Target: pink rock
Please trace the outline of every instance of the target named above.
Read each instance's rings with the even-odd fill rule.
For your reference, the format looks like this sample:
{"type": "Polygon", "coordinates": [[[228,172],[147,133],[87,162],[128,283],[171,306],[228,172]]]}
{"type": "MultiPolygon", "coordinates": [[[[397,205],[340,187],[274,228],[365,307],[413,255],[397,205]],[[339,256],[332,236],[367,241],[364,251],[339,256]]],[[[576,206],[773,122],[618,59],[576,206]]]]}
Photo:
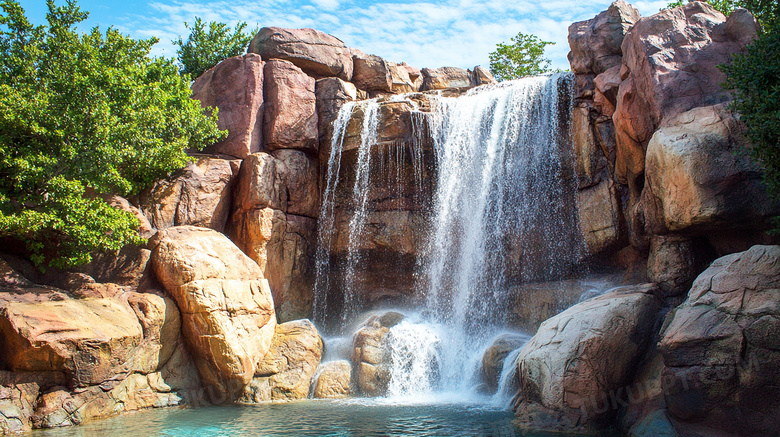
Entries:
{"type": "Polygon", "coordinates": [[[290,62],[274,59],[266,63],[265,70],[265,92],[264,137],[266,150],[289,149],[307,150],[316,153],[318,145],[318,135],[315,90],[315,80],[290,62]]]}
{"type": "Polygon", "coordinates": [[[196,79],[192,86],[194,99],[200,100],[203,107],[219,107],[219,128],[228,130],[229,134],[226,139],[207,148],[207,153],[224,154],[239,158],[243,158],[260,150],[262,145],[263,99],[263,63],[259,55],[251,54],[226,59],[196,79]]]}
{"type": "Polygon", "coordinates": [[[730,95],[720,87],[726,78],[717,66],[729,62],[732,55],[743,51],[746,43],[755,37],[758,28],[755,20],[741,12],[729,19],[706,3],[694,2],[681,7],[662,11],[652,16],[639,19],[622,41],[623,64],[630,77],[620,87],[614,119],[617,131],[618,179],[632,183],[644,170],[644,150],[654,131],[667,119],[694,108],[729,101],[730,95]]]}
{"type": "Polygon", "coordinates": [[[352,80],[353,72],[352,54],[342,41],[332,36],[310,28],[298,29],[287,29],[275,27],[267,27],[260,30],[250,43],[248,52],[260,54],[264,59],[276,58],[290,61],[307,73],[317,78],[326,77],[338,77],[347,81],[352,80]]]}
{"type": "Polygon", "coordinates": [[[569,26],[569,42],[571,50],[568,56],[573,72],[577,74],[599,74],[621,62],[621,46],[625,34],[640,17],[638,9],[622,0],[618,0],[610,5],[608,9],[590,20],[574,23],[569,26]]]}

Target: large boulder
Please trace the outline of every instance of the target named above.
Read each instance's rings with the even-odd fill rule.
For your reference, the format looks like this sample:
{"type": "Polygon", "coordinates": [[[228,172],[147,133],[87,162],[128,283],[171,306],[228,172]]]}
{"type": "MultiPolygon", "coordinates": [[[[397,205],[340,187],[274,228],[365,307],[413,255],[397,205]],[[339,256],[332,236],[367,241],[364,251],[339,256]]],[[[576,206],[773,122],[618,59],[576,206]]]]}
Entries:
{"type": "MultiPolygon", "coordinates": [[[[528,341],[529,337],[525,335],[515,334],[503,334],[495,339],[485,351],[481,361],[481,373],[483,381],[489,392],[493,393],[497,390],[504,367],[507,356],[524,345],[528,341]]],[[[510,365],[514,366],[514,362],[510,365]]]]}
{"type": "Polygon", "coordinates": [[[390,381],[390,369],[392,357],[386,347],[385,340],[391,328],[402,321],[404,316],[396,312],[391,311],[378,315],[373,315],[367,319],[353,336],[353,350],[352,361],[354,368],[355,385],[361,394],[372,397],[385,395],[390,381]]]}
{"type": "Polygon", "coordinates": [[[333,132],[333,124],[337,117],[342,106],[348,102],[353,101],[357,99],[357,90],[353,84],[337,78],[325,78],[317,80],[315,88],[318,123],[318,131],[320,139],[319,156],[320,163],[327,163],[330,155],[330,144],[332,140],[333,132]]]}
{"type": "Polygon", "coordinates": [[[337,361],[331,361],[320,365],[315,376],[316,380],[313,393],[313,398],[324,399],[338,399],[350,397],[352,394],[352,364],[347,360],[339,360],[337,361]]]}
{"type": "Polygon", "coordinates": [[[368,55],[360,53],[353,56],[354,71],[353,82],[357,88],[368,91],[378,91],[391,92],[393,88],[393,76],[390,63],[378,56],[372,55],[368,55]]]}
{"type": "Polygon", "coordinates": [[[271,292],[259,266],[222,234],[208,229],[185,226],[172,228],[159,232],[150,243],[153,247],[152,263],[155,272],[168,293],[175,299],[181,312],[184,337],[192,351],[201,379],[206,386],[213,387],[212,400],[216,402],[236,399],[253,378],[257,364],[269,349],[276,322],[271,292]]]}
{"type": "Polygon", "coordinates": [[[645,187],[642,197],[646,228],[652,233],[684,232],[690,234],[714,231],[721,231],[725,228],[763,228],[766,217],[776,211],[763,186],[761,168],[744,154],[736,153],[744,148],[747,142],[739,135],[741,127],[732,114],[722,105],[695,108],[668,120],[653,136],[647,148],[645,187]]]}
{"type": "Polygon", "coordinates": [[[224,60],[195,80],[192,86],[194,99],[200,100],[203,107],[218,107],[218,125],[220,129],[228,130],[228,137],[206,149],[209,153],[229,155],[238,158],[243,158],[249,154],[259,152],[263,143],[262,133],[263,113],[263,63],[260,56],[251,53],[242,56],[234,57],[224,60]]]}
{"type": "Polygon", "coordinates": [[[127,303],[114,299],[89,299],[77,300],[67,300],[27,303],[13,302],[5,305],[0,312],[0,332],[4,340],[0,357],[4,368],[16,371],[54,371],[63,372],[70,376],[72,387],[82,387],[101,384],[108,380],[121,379],[132,369],[132,358],[143,337],[143,330],[134,312],[127,303]]]}
{"type": "Polygon", "coordinates": [[[644,151],[654,132],[664,121],[697,107],[718,104],[729,100],[731,95],[721,87],[726,77],[718,66],[730,62],[731,56],[744,50],[745,44],[755,38],[758,28],[754,20],[745,20],[745,14],[734,14],[729,20],[706,2],[692,2],[683,6],[662,11],[652,16],[639,19],[626,35],[622,43],[624,80],[620,87],[614,119],[617,137],[617,177],[633,186],[644,171],[644,151]]]}
{"type": "Polygon", "coordinates": [[[315,80],[307,75],[292,63],[276,59],[266,62],[264,73],[265,106],[264,117],[264,145],[267,150],[286,149],[298,149],[316,153],[318,145],[317,119],[315,89],[315,80]]]}
{"type": "Polygon", "coordinates": [[[435,69],[422,68],[423,83],[421,89],[422,91],[439,90],[450,88],[463,88],[470,87],[475,85],[471,72],[465,69],[454,67],[443,67],[435,69]]]}
{"type": "Polygon", "coordinates": [[[625,232],[623,220],[622,207],[616,185],[610,178],[605,178],[596,185],[577,192],[577,210],[579,218],[580,228],[588,253],[592,255],[599,254],[617,246],[622,242],[625,232]]]}
{"type": "Polygon", "coordinates": [[[517,360],[520,389],[515,401],[514,410],[518,425],[525,429],[577,432],[592,432],[608,426],[615,420],[617,413],[615,409],[604,407],[612,393],[630,382],[636,365],[644,354],[646,346],[653,336],[653,328],[662,303],[651,286],[635,286],[622,288],[576,305],[543,323],[534,337],[523,347],[517,360]]]}
{"type": "Polygon", "coordinates": [[[323,342],[314,324],[305,319],[278,324],[268,353],[258,364],[254,379],[244,394],[242,401],[253,402],[304,399],[308,396],[314,374],[319,365],[323,349],[323,342]]]}
{"type": "Polygon", "coordinates": [[[181,328],[181,315],[175,302],[169,297],[160,292],[151,291],[144,293],[132,292],[127,296],[127,300],[137,317],[143,329],[143,340],[137,353],[137,357],[134,361],[134,371],[145,374],[153,373],[160,370],[169,360],[178,346],[181,328]]]}
{"type": "Polygon", "coordinates": [[[609,8],[592,19],[580,22],[576,22],[569,26],[569,34],[568,39],[571,50],[568,56],[574,74],[591,74],[598,75],[610,68],[621,63],[622,56],[621,45],[625,35],[628,31],[640,17],[639,11],[633,6],[622,0],[618,0],[611,4],[609,8]]]}
{"type": "Polygon", "coordinates": [[[238,160],[226,160],[212,157],[202,156],[197,157],[184,168],[176,172],[168,178],[157,181],[151,188],[141,193],[140,198],[141,208],[155,229],[164,229],[174,226],[190,225],[210,228],[219,231],[223,230],[231,210],[231,193],[234,177],[238,172],[238,160]]]}
{"type": "Polygon", "coordinates": [[[281,167],[281,163],[270,154],[265,152],[261,152],[249,156],[242,161],[233,195],[234,219],[236,214],[242,214],[258,208],[269,208],[283,211],[287,211],[288,201],[288,191],[281,167]]]}
{"type": "Polygon", "coordinates": [[[327,77],[338,77],[346,81],[351,81],[353,74],[353,65],[351,52],[342,41],[332,36],[316,30],[307,28],[301,29],[286,29],[275,27],[267,27],[261,29],[254,37],[249,46],[248,52],[260,54],[264,59],[277,58],[292,62],[306,73],[316,78],[327,77]]]}
{"type": "Polygon", "coordinates": [[[719,258],[696,279],[686,301],[671,313],[658,346],[665,366],[662,380],[667,408],[677,427],[683,435],[710,435],[712,429],[733,436],[780,435],[780,423],[777,419],[780,404],[780,333],[780,246],[755,246],[748,250],[719,258]]]}

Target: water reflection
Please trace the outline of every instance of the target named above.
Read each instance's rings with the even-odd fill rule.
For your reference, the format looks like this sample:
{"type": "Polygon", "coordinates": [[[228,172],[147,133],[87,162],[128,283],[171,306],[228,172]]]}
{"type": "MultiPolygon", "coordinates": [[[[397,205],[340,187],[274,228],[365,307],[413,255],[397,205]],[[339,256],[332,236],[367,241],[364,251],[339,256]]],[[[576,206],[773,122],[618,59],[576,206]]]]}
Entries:
{"type": "Polygon", "coordinates": [[[447,405],[395,406],[378,403],[366,398],[364,401],[325,401],[311,400],[279,404],[263,404],[247,406],[217,406],[194,409],[173,409],[151,410],[121,416],[76,427],[39,431],[33,434],[38,437],[137,436],[260,436],[273,437],[336,436],[340,437],[453,436],[533,437],[562,436],[561,434],[528,434],[520,432],[512,424],[512,412],[479,406],[456,404],[447,405]]]}

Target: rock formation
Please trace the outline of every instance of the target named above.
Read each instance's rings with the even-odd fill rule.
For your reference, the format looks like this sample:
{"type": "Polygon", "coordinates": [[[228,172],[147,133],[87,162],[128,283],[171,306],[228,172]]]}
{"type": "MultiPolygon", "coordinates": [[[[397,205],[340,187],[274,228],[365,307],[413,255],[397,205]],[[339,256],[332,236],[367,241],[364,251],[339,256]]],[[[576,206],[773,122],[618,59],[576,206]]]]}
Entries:
{"type": "Polygon", "coordinates": [[[601,429],[615,419],[616,411],[607,407],[610,393],[628,384],[633,376],[631,370],[640,360],[652,336],[657,314],[661,307],[661,300],[654,295],[652,286],[636,286],[614,291],[578,304],[544,322],[535,335],[522,349],[517,359],[520,388],[513,406],[520,428],[553,430],[572,432],[590,432],[601,429]]]}

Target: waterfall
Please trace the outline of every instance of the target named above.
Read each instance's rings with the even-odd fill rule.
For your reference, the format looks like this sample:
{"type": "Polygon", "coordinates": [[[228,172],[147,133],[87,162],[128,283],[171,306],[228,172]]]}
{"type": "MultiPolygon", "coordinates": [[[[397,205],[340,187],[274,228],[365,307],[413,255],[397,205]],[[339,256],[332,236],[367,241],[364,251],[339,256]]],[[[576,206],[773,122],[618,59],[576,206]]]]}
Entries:
{"type": "Polygon", "coordinates": [[[462,98],[436,98],[431,130],[436,150],[438,177],[430,235],[422,273],[427,309],[433,320],[450,328],[444,348],[444,381],[450,381],[463,388],[463,372],[473,360],[471,354],[475,341],[482,341],[501,326],[508,301],[507,284],[512,281],[525,282],[559,278],[573,272],[584,251],[576,220],[574,204],[575,188],[569,154],[568,114],[571,102],[572,76],[563,74],[528,78],[474,90],[462,98]]]}
{"type": "MultiPolygon", "coordinates": [[[[334,277],[339,281],[342,330],[363,309],[359,301],[362,290],[355,277],[355,268],[364,262],[360,249],[371,215],[370,184],[383,175],[387,189],[400,193],[401,169],[404,159],[410,159],[416,192],[421,191],[425,169],[421,141],[423,137],[433,145],[433,179],[427,182],[431,197],[427,206],[425,241],[421,241],[417,270],[397,272],[414,282],[421,304],[413,322],[405,321],[390,330],[384,344],[393,356],[388,395],[401,401],[438,393],[473,393],[478,381],[482,354],[496,334],[506,329],[504,315],[512,297],[508,291],[514,284],[557,279],[573,275],[585,250],[577,224],[575,203],[576,181],[573,172],[569,128],[573,83],[571,73],[528,78],[474,89],[459,98],[426,94],[430,109],[411,112],[413,131],[411,144],[389,147],[384,158],[372,163],[372,146],[378,151],[377,134],[382,103],[375,100],[344,105],[335,123],[319,227],[314,319],[320,323],[326,318],[334,277]],[[360,109],[363,114],[357,157],[350,160],[351,178],[342,177],[342,161],[350,117],[360,109]],[[347,211],[348,231],[345,263],[335,266],[330,251],[338,228],[335,217],[337,201],[347,211]],[[346,193],[351,199],[340,199],[336,192],[346,193]],[[340,180],[352,186],[338,188],[340,180]]],[[[402,96],[390,99],[397,102],[406,98],[402,96]]]]}

